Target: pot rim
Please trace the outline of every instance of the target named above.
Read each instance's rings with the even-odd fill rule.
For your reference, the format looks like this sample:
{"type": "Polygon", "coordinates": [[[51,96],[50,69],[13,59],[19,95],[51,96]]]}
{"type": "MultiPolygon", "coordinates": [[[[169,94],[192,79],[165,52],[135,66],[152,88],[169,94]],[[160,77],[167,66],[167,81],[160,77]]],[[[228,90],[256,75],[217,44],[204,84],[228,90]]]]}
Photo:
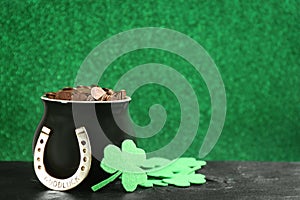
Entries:
{"type": "Polygon", "coordinates": [[[93,104],[109,104],[113,103],[114,104],[119,103],[123,103],[130,102],[131,101],[131,97],[127,96],[126,97],[126,98],[121,100],[107,101],[82,101],[66,100],[52,99],[48,98],[44,95],[40,97],[42,98],[40,99],[47,101],[62,103],[66,104],[67,103],[76,103],[93,104]]]}

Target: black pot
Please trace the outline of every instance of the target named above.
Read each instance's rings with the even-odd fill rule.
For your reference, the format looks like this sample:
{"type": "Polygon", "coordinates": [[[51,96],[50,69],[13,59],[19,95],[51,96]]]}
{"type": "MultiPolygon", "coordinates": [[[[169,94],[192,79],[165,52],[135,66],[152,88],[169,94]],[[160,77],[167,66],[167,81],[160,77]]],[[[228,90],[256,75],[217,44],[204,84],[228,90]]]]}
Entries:
{"type": "MultiPolygon", "coordinates": [[[[100,162],[103,157],[103,151],[105,146],[112,143],[119,147],[124,139],[134,139],[132,135],[133,133],[128,114],[128,106],[131,100],[130,96],[123,100],[113,101],[71,101],[50,99],[43,96],[41,98],[44,104],[44,115],[36,130],[33,140],[33,151],[37,151],[38,139],[41,134],[43,127],[47,127],[51,132],[44,147],[43,162],[45,169],[49,175],[58,179],[66,179],[76,173],[79,167],[82,158],[81,157],[79,145],[81,145],[76,136],[75,129],[84,127],[88,136],[92,154],[91,159],[91,167],[88,176],[84,179],[85,184],[79,184],[90,186],[108,177],[100,168],[100,162]]],[[[41,160],[38,157],[34,159],[41,160]]],[[[54,182],[51,184],[59,184],[54,182]]]]}

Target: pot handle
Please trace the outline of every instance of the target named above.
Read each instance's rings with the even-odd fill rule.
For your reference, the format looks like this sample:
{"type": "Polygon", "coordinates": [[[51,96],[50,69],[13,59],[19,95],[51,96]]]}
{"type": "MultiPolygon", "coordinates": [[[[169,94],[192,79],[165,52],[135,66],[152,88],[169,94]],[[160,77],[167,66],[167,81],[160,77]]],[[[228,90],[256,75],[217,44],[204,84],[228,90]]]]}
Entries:
{"type": "Polygon", "coordinates": [[[80,163],[78,168],[76,172],[71,177],[64,179],[60,179],[50,176],[47,172],[43,161],[45,148],[50,134],[51,130],[45,126],[43,126],[35,147],[34,154],[34,169],[37,176],[40,182],[44,185],[50,189],[60,191],[64,191],[69,190],[75,187],[81,183],[86,177],[90,171],[92,158],[91,152],[91,148],[87,132],[84,127],[77,128],[75,131],[79,146],[80,152],[80,163]]]}

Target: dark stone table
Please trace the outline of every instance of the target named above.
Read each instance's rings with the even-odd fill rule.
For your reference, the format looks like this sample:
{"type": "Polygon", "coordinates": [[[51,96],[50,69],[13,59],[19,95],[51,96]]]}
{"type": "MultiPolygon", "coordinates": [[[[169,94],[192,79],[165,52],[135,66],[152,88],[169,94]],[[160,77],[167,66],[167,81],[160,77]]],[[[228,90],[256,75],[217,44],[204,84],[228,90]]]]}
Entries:
{"type": "Polygon", "coordinates": [[[97,200],[106,199],[120,199],[124,200],[145,199],[160,199],[164,200],[173,199],[187,200],[200,199],[257,199],[286,199],[290,200],[295,199],[300,199],[300,162],[295,163],[277,162],[211,162],[209,161],[205,167],[198,172],[207,176],[207,183],[203,185],[195,185],[185,188],[179,188],[171,186],[166,187],[142,188],[138,188],[134,193],[126,193],[118,181],[102,189],[95,193],[88,189],[75,189],[68,192],[60,192],[48,190],[40,184],[34,174],[32,162],[0,162],[0,200],[11,200],[18,199],[23,200],[58,199],[75,200],[80,199],[84,200],[93,199],[97,200]]]}

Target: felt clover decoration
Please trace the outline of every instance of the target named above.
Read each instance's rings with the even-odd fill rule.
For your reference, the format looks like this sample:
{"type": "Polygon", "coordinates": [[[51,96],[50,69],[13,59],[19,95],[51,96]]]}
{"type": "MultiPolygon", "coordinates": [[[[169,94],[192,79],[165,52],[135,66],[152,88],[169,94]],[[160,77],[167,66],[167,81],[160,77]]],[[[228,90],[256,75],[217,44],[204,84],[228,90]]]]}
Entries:
{"type": "Polygon", "coordinates": [[[146,159],[145,151],[136,147],[135,143],[131,140],[124,140],[121,146],[122,150],[118,147],[114,145],[108,145],[104,150],[104,157],[101,163],[101,168],[108,173],[113,174],[112,176],[105,180],[93,186],[91,190],[96,191],[114,180],[121,175],[122,183],[123,186],[126,191],[130,192],[134,191],[137,187],[137,185],[147,181],[147,176],[145,172],[140,167],[141,163],[143,163],[146,159]]]}
{"type": "Polygon", "coordinates": [[[140,186],[147,187],[153,187],[154,185],[159,186],[168,186],[168,183],[166,183],[162,180],[156,179],[147,179],[147,181],[141,184],[139,184],[140,186]]]}
{"type": "Polygon", "coordinates": [[[154,157],[155,158],[146,159],[146,155],[144,150],[136,147],[135,143],[131,140],[124,140],[120,148],[114,145],[108,145],[104,150],[104,157],[102,160],[100,165],[102,169],[108,173],[112,174],[112,176],[93,186],[91,190],[96,191],[120,177],[122,185],[127,192],[131,192],[135,190],[138,185],[145,187],[162,186],[168,186],[169,184],[180,187],[187,187],[193,184],[202,184],[206,182],[204,175],[195,173],[195,171],[206,165],[206,161],[201,161],[191,158],[183,157],[172,161],[164,158],[154,157]]]}
{"type": "Polygon", "coordinates": [[[172,177],[164,179],[163,178],[163,182],[177,186],[181,187],[185,187],[190,186],[191,183],[196,184],[202,184],[206,182],[205,177],[204,175],[200,174],[190,173],[192,174],[176,174],[172,177]]]}
{"type": "MultiPolygon", "coordinates": [[[[194,158],[190,158],[182,157],[184,158],[179,158],[169,165],[160,169],[155,170],[155,169],[148,172],[147,173],[148,177],[151,177],[144,183],[140,184],[141,186],[146,187],[153,187],[154,185],[161,186],[166,186],[170,184],[180,187],[185,187],[190,186],[191,182],[193,184],[202,184],[206,182],[205,177],[204,175],[200,174],[196,174],[195,171],[199,169],[203,166],[206,165],[206,161],[199,161],[194,158]]],[[[155,166],[159,166],[159,163],[154,164],[156,163],[153,162],[158,161],[161,159],[154,159],[153,158],[151,167],[155,166]]],[[[150,166],[149,162],[148,164],[147,162],[146,166],[150,166]]]]}

